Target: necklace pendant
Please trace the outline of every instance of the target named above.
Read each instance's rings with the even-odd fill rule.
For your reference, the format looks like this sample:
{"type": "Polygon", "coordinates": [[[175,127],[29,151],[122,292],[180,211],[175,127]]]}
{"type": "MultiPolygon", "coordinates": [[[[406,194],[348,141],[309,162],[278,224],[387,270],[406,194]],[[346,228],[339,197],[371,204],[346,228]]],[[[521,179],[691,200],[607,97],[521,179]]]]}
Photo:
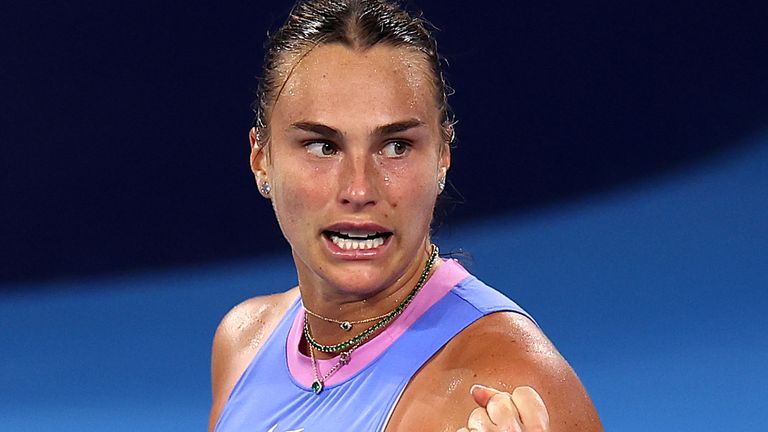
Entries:
{"type": "Polygon", "coordinates": [[[340,353],[339,358],[339,363],[340,365],[344,365],[348,364],[350,360],[351,354],[349,351],[344,352],[340,353]]]}
{"type": "Polygon", "coordinates": [[[318,395],[322,392],[323,388],[324,387],[322,382],[316,379],[313,383],[312,382],[311,388],[316,395],[318,395]]]}
{"type": "Polygon", "coordinates": [[[345,322],[340,323],[340,328],[344,330],[345,331],[349,331],[351,330],[353,326],[351,322],[347,321],[343,321],[345,322]]]}

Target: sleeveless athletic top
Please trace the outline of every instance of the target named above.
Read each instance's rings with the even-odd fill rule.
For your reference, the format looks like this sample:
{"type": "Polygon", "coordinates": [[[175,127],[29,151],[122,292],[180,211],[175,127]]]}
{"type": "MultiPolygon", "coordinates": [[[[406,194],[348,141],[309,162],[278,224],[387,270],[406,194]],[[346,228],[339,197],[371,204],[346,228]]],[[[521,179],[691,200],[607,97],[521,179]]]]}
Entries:
{"type": "MultiPolygon", "coordinates": [[[[523,309],[500,293],[481,282],[453,260],[447,260],[438,268],[406,310],[379,335],[353,352],[350,361],[327,380],[321,394],[315,394],[310,387],[314,377],[310,359],[298,352],[304,314],[299,299],[292,305],[235,385],[216,425],[215,432],[272,432],[383,431],[405,387],[415,373],[443,346],[453,337],[482,316],[499,311],[517,312],[533,320],[523,309]]],[[[321,374],[327,372],[338,361],[334,359],[317,361],[321,374]]]]}

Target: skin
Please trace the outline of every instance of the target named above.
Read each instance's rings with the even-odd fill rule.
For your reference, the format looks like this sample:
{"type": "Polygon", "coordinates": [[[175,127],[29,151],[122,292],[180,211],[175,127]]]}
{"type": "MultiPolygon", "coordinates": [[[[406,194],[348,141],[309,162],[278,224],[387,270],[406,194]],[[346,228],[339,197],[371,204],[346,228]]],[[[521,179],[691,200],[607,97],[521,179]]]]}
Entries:
{"type": "MultiPolygon", "coordinates": [[[[215,336],[212,355],[213,402],[208,430],[212,430],[235,383],[300,292],[305,306],[321,315],[356,320],[387,313],[405,297],[418,280],[430,250],[429,229],[434,203],[440,192],[438,181],[450,168],[450,154],[426,61],[412,50],[379,45],[363,50],[333,44],[316,46],[296,66],[269,114],[269,132],[251,130],[252,166],[258,185],[268,181],[273,188],[269,195],[282,231],[291,246],[300,286],[280,294],[250,299],[234,308],[221,322],[215,336]],[[376,223],[393,233],[382,252],[366,259],[344,260],[330,252],[322,231],[337,223],[376,223]]],[[[387,431],[414,430],[445,431],[469,430],[556,431],[602,431],[597,414],[576,375],[541,331],[526,318],[512,313],[497,313],[481,318],[451,340],[419,370],[407,386],[387,426],[387,431]]],[[[315,338],[327,344],[345,340],[347,335],[335,324],[308,317],[315,338]]]]}

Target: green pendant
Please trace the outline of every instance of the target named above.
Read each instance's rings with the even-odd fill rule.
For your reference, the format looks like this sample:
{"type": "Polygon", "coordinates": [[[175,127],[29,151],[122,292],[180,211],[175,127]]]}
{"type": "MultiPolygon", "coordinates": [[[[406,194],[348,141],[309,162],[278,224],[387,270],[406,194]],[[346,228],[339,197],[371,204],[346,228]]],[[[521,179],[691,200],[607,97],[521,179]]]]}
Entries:
{"type": "Polygon", "coordinates": [[[320,394],[323,389],[323,383],[318,380],[314,380],[311,386],[311,387],[314,393],[316,394],[320,394]]]}

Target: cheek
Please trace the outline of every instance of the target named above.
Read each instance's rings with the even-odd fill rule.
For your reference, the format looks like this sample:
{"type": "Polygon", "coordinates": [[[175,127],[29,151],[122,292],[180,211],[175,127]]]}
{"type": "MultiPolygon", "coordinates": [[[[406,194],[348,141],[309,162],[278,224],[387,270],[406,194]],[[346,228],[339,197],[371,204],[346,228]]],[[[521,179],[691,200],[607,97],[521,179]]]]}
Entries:
{"type": "Polygon", "coordinates": [[[436,200],[436,177],[429,168],[414,169],[416,164],[407,162],[392,164],[383,163],[379,165],[383,178],[383,182],[387,198],[391,207],[401,214],[407,213],[412,216],[426,214],[431,215],[436,200]]]}
{"type": "Polygon", "coordinates": [[[285,227],[292,226],[310,225],[313,218],[307,216],[318,211],[324,207],[331,201],[332,189],[330,182],[323,180],[328,178],[327,168],[321,167],[310,167],[295,165],[283,165],[277,164],[273,169],[272,180],[274,184],[273,203],[276,214],[281,225],[285,227]]]}

